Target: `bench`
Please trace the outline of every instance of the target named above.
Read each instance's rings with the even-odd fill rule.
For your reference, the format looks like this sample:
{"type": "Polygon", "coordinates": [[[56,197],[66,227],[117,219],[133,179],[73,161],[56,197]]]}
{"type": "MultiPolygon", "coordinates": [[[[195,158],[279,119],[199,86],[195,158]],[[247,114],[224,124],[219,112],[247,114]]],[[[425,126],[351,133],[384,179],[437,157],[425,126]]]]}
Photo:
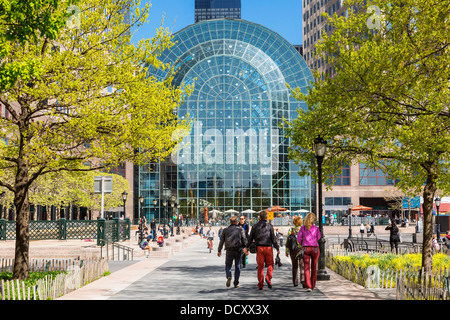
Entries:
{"type": "MultiPolygon", "coordinates": [[[[355,237],[356,238],[351,238],[345,239],[344,243],[344,247],[350,251],[364,251],[371,252],[369,251],[381,252],[386,250],[390,250],[390,243],[388,240],[376,239],[378,238],[371,239],[367,239],[355,237]]],[[[409,252],[419,252],[420,248],[416,243],[410,242],[398,242],[398,250],[403,251],[407,250],[409,252]]]]}

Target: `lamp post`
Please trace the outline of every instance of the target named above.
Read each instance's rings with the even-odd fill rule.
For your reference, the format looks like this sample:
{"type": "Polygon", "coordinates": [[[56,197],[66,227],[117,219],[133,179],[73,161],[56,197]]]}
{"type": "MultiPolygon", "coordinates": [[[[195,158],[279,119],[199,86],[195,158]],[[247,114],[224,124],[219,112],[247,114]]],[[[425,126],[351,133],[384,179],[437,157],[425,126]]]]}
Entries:
{"type": "Polygon", "coordinates": [[[327,144],[320,136],[314,140],[314,147],[315,155],[318,167],[318,203],[317,205],[319,217],[319,230],[321,234],[321,238],[319,241],[319,250],[320,252],[318,264],[317,280],[329,280],[330,276],[325,269],[325,242],[323,230],[322,213],[322,165],[326,150],[327,144]]]}
{"type": "Polygon", "coordinates": [[[351,209],[353,206],[352,202],[347,204],[348,208],[349,230],[349,236],[347,237],[351,238],[352,237],[351,220],[351,209]]]}
{"type": "Polygon", "coordinates": [[[166,209],[168,202],[167,204],[167,199],[164,199],[163,202],[165,216],[164,221],[164,238],[168,238],[168,234],[166,230],[166,222],[167,214],[166,209]]]}
{"type": "Polygon", "coordinates": [[[173,222],[174,224],[173,217],[173,213],[175,205],[175,202],[173,201],[171,201],[170,206],[171,204],[172,212],[172,220],[170,228],[171,236],[174,236],[173,231],[173,222]]]}
{"type": "Polygon", "coordinates": [[[440,230],[439,213],[439,209],[441,201],[440,197],[439,196],[435,199],[435,203],[437,211],[437,218],[436,223],[437,231],[437,241],[440,242],[440,230]]]}
{"type": "Polygon", "coordinates": [[[127,217],[126,216],[126,203],[128,194],[125,190],[122,194],[122,198],[124,206],[123,214],[123,218],[127,217]]]}
{"type": "Polygon", "coordinates": [[[142,217],[143,205],[144,201],[144,197],[140,196],[139,199],[140,206],[139,215],[139,240],[138,245],[140,244],[143,238],[143,227],[141,219],[142,217]]]}
{"type": "MultiPolygon", "coordinates": [[[[158,203],[158,199],[154,198],[156,199],[153,199],[154,209],[154,218],[156,214],[156,206],[158,203]]],[[[155,230],[157,229],[152,229],[152,241],[157,241],[156,238],[156,232],[155,230]]],[[[152,223],[153,225],[153,220],[152,223]]]]}

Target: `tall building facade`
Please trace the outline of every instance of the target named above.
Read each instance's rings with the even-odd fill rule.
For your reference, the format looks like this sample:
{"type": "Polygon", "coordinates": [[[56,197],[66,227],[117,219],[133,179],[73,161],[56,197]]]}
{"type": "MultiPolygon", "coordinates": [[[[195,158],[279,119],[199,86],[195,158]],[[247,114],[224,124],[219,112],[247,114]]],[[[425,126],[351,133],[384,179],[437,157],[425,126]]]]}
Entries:
{"type": "Polygon", "coordinates": [[[241,0],[195,0],[195,23],[206,20],[225,18],[234,19],[241,19],[241,0]]]}
{"type": "MultiPolygon", "coordinates": [[[[161,62],[172,63],[178,70],[173,80],[175,85],[194,84],[194,91],[177,111],[179,119],[192,119],[192,129],[183,141],[181,150],[165,161],[137,168],[136,175],[135,192],[145,198],[143,212],[148,219],[161,217],[174,210],[167,207],[161,207],[161,198],[173,200],[180,205],[178,212],[189,218],[198,219],[204,217],[205,207],[210,211],[217,210],[223,213],[229,210],[243,211],[248,210],[258,211],[277,205],[293,211],[304,209],[311,211],[314,207],[315,190],[310,178],[298,176],[298,166],[286,158],[290,143],[280,126],[284,119],[291,120],[297,116],[297,109],[307,106],[291,97],[286,82],[293,88],[298,87],[306,93],[306,87],[314,79],[304,60],[295,48],[278,34],[258,24],[242,20],[216,19],[193,24],[174,34],[175,47],[162,53],[161,62]]],[[[148,70],[160,80],[168,76],[165,70],[148,70]]]]}
{"type": "MultiPolygon", "coordinates": [[[[378,169],[368,168],[362,164],[343,165],[341,174],[337,179],[331,190],[324,190],[323,195],[323,199],[325,215],[336,214],[340,216],[348,212],[348,204],[351,203],[355,206],[359,204],[373,208],[373,210],[365,212],[369,214],[389,214],[391,206],[386,197],[395,186],[395,181],[391,179],[378,169]]],[[[329,16],[336,15],[346,17],[348,8],[342,5],[342,0],[303,0],[303,56],[310,69],[314,71],[317,70],[321,75],[326,74],[331,76],[335,75],[335,71],[333,67],[325,62],[323,58],[319,58],[315,57],[315,46],[324,34],[331,34],[333,31],[331,26],[322,15],[322,12],[327,12],[329,16]]]]}
{"type": "Polygon", "coordinates": [[[303,56],[307,64],[311,70],[318,70],[321,74],[326,73],[333,75],[335,71],[332,66],[326,63],[323,58],[315,58],[315,46],[321,38],[323,33],[332,33],[332,28],[321,14],[326,11],[330,17],[336,13],[339,16],[343,16],[346,14],[346,10],[342,5],[342,0],[303,0],[303,56]]]}

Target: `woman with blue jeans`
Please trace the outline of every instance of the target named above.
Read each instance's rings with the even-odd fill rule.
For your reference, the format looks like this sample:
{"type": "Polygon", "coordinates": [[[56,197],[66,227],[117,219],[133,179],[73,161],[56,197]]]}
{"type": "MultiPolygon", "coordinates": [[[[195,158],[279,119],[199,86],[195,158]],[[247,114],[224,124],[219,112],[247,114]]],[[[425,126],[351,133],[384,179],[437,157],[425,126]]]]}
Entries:
{"type": "Polygon", "coordinates": [[[303,257],[305,282],[304,286],[308,292],[314,290],[317,279],[317,265],[320,253],[319,248],[318,240],[322,237],[318,227],[313,224],[316,219],[315,213],[309,213],[305,218],[303,226],[300,229],[297,235],[297,240],[300,245],[305,249],[303,257]]]}

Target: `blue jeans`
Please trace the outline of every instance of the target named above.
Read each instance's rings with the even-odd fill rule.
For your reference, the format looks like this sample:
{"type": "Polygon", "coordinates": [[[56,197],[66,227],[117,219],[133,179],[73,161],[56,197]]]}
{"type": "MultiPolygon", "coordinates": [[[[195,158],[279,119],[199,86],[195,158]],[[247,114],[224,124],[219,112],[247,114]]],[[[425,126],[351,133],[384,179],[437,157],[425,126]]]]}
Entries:
{"type": "Polygon", "coordinates": [[[239,280],[241,269],[241,260],[243,252],[241,248],[241,250],[226,250],[225,269],[227,279],[231,277],[231,268],[234,261],[235,266],[234,285],[238,285],[239,284],[239,280]]]}

